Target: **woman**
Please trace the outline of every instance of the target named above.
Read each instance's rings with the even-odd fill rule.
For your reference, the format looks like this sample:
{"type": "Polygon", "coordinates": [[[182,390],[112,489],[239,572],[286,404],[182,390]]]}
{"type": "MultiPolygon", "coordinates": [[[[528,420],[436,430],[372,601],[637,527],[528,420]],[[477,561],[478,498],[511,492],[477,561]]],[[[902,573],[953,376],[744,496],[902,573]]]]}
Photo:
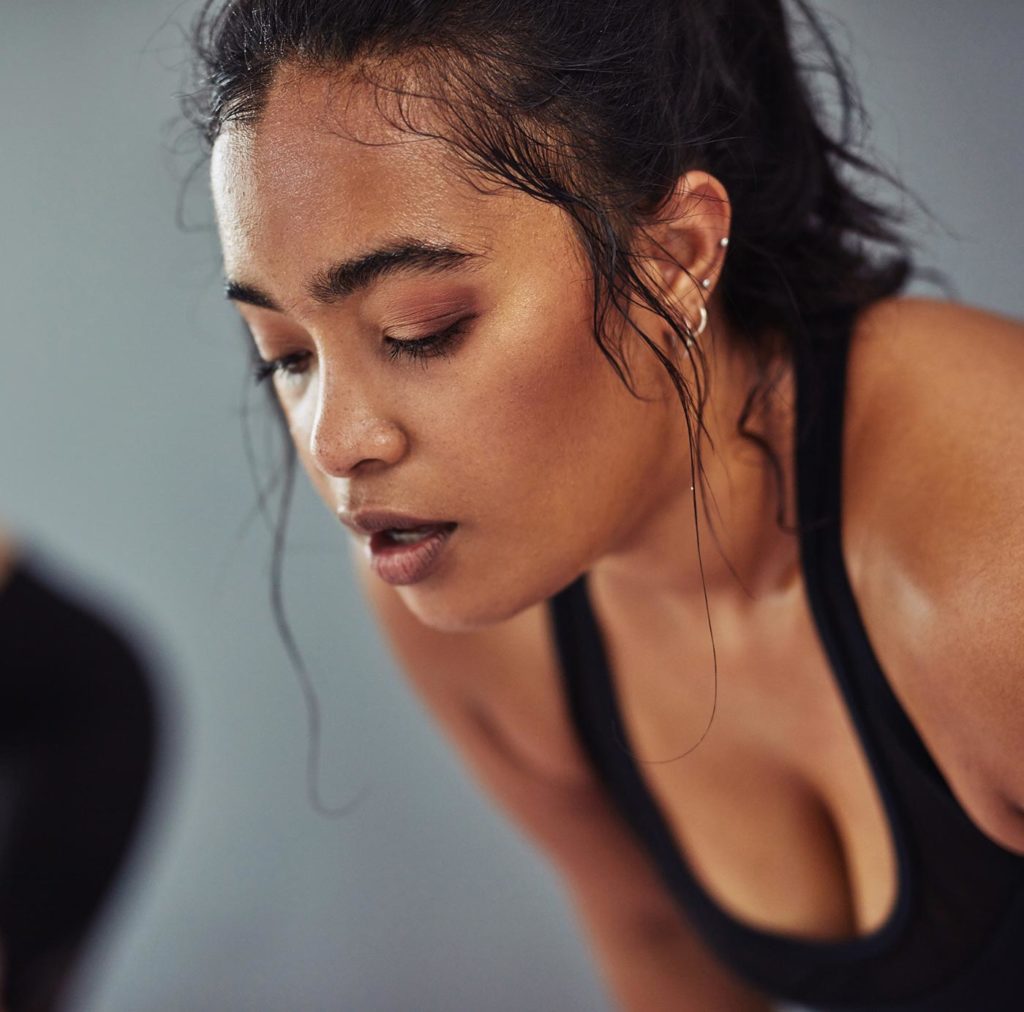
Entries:
{"type": "Polygon", "coordinates": [[[192,107],[212,148],[212,182],[231,297],[252,332],[258,379],[269,381],[301,462],[326,505],[351,532],[364,587],[414,685],[479,780],[558,867],[612,990],[626,1009],[758,1010],[777,997],[824,1009],[1011,1009],[1024,989],[1024,815],[1022,586],[1024,465],[1007,438],[1020,427],[1024,348],[1020,326],[976,310],[900,297],[910,267],[888,215],[854,191],[850,173],[868,166],[820,124],[809,83],[797,72],[784,11],[774,0],[535,2],[335,0],[235,0],[208,8],[198,28],[203,83],[192,107]]]}

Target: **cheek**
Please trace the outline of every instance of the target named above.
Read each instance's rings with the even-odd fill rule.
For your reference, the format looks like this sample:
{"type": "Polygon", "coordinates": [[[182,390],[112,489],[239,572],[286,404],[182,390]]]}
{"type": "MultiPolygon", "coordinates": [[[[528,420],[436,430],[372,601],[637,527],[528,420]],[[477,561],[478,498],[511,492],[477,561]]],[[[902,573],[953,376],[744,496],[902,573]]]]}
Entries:
{"type": "Polygon", "coordinates": [[[465,507],[463,532],[452,558],[453,565],[442,578],[403,591],[404,600],[426,625],[452,630],[477,628],[507,619],[551,596],[586,570],[613,545],[634,502],[631,492],[647,464],[638,459],[637,447],[644,435],[636,405],[590,338],[584,335],[574,350],[549,356],[523,356],[525,362],[503,371],[503,381],[474,394],[472,405],[442,456],[449,500],[465,507]]]}
{"type": "Polygon", "coordinates": [[[461,473],[455,485],[471,491],[489,540],[493,538],[510,570],[533,565],[540,577],[547,566],[571,579],[574,570],[589,565],[615,532],[631,486],[640,481],[647,465],[639,451],[651,443],[652,406],[631,396],[604,357],[592,335],[589,317],[584,312],[547,325],[534,340],[524,336],[520,346],[502,355],[497,367],[488,370],[486,383],[467,383],[468,395],[453,419],[451,438],[460,451],[446,456],[461,473]]]}
{"type": "Polygon", "coordinates": [[[489,356],[491,361],[462,387],[466,394],[450,415],[451,437],[473,447],[466,460],[487,465],[488,481],[496,481],[508,498],[521,502],[527,493],[564,491],[572,482],[573,474],[591,456],[590,449],[600,438],[598,429],[601,418],[607,415],[609,395],[605,364],[585,323],[571,316],[561,320],[539,320],[527,315],[502,331],[506,335],[489,356]]]}
{"type": "Polygon", "coordinates": [[[315,411],[315,397],[305,396],[296,403],[282,409],[285,427],[285,437],[291,441],[299,463],[318,496],[333,513],[339,505],[335,491],[331,486],[331,481],[317,465],[310,452],[312,430],[315,411]]]}

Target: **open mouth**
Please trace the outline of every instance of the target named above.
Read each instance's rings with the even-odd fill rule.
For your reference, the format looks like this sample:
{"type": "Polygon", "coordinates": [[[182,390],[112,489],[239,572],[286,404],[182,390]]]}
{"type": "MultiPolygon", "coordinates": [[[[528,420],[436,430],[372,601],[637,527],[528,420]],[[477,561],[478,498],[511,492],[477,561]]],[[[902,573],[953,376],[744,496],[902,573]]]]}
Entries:
{"type": "Polygon", "coordinates": [[[406,586],[420,582],[432,574],[437,567],[452,536],[458,525],[450,522],[406,527],[393,527],[374,532],[369,541],[371,568],[384,581],[395,586],[406,586]]]}
{"type": "Polygon", "coordinates": [[[443,536],[451,533],[457,525],[453,523],[440,523],[408,528],[390,528],[377,532],[371,536],[371,552],[385,551],[390,548],[411,546],[420,544],[435,536],[443,536]]]}
{"type": "Polygon", "coordinates": [[[404,546],[417,544],[436,534],[450,533],[457,525],[453,523],[442,523],[409,528],[389,528],[374,535],[374,540],[380,539],[382,548],[392,545],[404,546]]]}

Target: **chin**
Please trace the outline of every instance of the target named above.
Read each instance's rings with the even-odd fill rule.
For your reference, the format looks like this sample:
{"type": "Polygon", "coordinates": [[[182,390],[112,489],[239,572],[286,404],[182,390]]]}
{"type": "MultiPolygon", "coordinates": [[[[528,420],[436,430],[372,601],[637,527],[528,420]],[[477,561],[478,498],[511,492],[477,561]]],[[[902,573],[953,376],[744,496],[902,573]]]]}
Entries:
{"type": "Polygon", "coordinates": [[[461,580],[457,586],[451,581],[427,582],[418,586],[404,588],[398,592],[402,600],[419,621],[429,628],[441,633],[468,633],[499,625],[522,614],[526,609],[542,602],[551,595],[543,589],[511,581],[498,581],[488,577],[469,585],[461,580]]]}
{"type": "Polygon", "coordinates": [[[497,625],[514,617],[538,601],[529,599],[510,603],[486,592],[464,595],[456,595],[417,587],[400,590],[400,596],[413,615],[424,625],[438,632],[447,633],[466,633],[480,630],[497,625]]]}
{"type": "Polygon", "coordinates": [[[533,607],[543,603],[578,576],[579,572],[574,569],[567,574],[539,578],[539,574],[506,574],[502,579],[489,574],[475,581],[443,579],[404,588],[399,593],[406,605],[419,621],[435,631],[446,633],[467,633],[482,630],[511,620],[533,607]]]}

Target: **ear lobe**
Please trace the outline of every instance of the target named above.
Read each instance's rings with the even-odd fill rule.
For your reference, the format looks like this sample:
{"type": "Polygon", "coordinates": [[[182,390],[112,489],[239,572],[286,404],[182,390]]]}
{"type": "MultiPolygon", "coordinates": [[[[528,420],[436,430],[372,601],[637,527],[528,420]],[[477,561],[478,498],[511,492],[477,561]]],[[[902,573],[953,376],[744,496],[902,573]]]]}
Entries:
{"type": "Polygon", "coordinates": [[[714,177],[702,170],[693,170],[680,177],[673,191],[659,208],[647,230],[649,267],[665,293],[669,295],[684,319],[696,323],[713,293],[721,272],[727,250],[731,219],[731,207],[725,187],[714,177]]]}

